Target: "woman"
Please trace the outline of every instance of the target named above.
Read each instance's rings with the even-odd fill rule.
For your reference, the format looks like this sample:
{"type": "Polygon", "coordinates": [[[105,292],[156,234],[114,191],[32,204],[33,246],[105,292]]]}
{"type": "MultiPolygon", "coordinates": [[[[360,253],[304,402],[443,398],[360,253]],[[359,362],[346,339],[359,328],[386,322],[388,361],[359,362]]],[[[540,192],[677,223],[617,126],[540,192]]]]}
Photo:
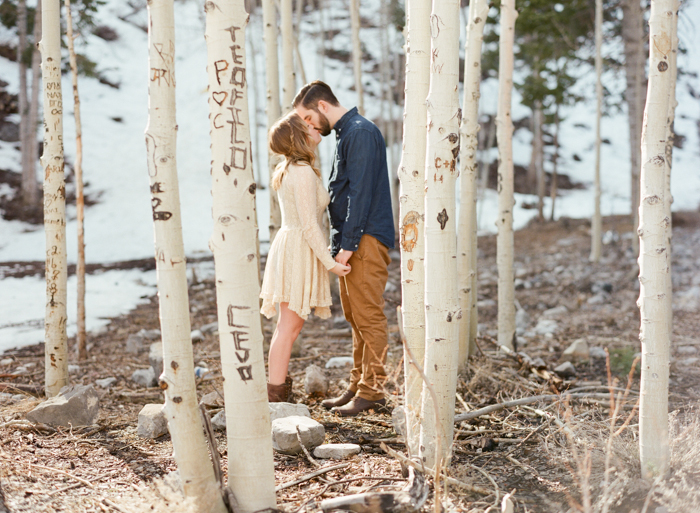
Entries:
{"type": "Polygon", "coordinates": [[[270,346],[268,358],[269,373],[268,398],[270,402],[283,402],[291,400],[292,379],[287,375],[292,346],[312,308],[320,319],[330,317],[331,299],[328,270],[342,277],[350,272],[350,266],[336,263],[328,249],[328,243],[321,229],[322,217],[330,201],[328,193],[322,184],[320,172],[315,166],[315,149],[321,139],[320,133],[309,127],[296,113],[290,113],[281,119],[270,129],[269,144],[272,151],[285,157],[275,170],[271,185],[278,195],[282,216],[282,225],[274,239],[268,254],[261,294],[263,301],[261,312],[269,319],[276,314],[275,304],[279,302],[279,318],[270,346]]]}

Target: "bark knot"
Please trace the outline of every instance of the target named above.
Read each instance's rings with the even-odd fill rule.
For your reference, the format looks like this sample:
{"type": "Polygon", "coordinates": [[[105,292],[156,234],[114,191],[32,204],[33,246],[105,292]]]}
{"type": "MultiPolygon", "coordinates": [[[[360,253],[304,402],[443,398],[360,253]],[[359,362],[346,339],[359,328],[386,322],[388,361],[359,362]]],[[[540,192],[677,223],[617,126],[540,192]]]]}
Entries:
{"type": "Polygon", "coordinates": [[[437,220],[441,227],[441,230],[444,230],[447,222],[449,218],[447,214],[446,209],[444,209],[437,215],[437,220]]]}

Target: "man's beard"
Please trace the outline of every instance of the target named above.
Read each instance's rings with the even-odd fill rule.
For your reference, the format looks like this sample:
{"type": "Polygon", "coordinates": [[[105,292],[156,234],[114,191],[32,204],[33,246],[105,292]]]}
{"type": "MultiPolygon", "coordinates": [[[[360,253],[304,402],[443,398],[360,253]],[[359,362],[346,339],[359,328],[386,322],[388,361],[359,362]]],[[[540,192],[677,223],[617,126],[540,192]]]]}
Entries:
{"type": "Polygon", "coordinates": [[[321,135],[325,137],[329,135],[332,129],[327,117],[321,112],[317,111],[319,118],[319,123],[320,125],[317,129],[321,135]]]}

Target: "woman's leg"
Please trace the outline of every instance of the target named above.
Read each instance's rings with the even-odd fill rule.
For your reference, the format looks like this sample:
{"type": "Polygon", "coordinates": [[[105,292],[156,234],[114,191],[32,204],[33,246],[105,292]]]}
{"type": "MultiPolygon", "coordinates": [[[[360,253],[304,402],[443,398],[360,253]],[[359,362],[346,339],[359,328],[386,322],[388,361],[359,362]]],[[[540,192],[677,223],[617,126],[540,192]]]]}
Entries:
{"type": "Polygon", "coordinates": [[[271,341],[268,358],[269,376],[269,383],[276,385],[285,383],[292,347],[304,324],[304,320],[293,311],[288,308],[288,303],[280,303],[280,311],[277,325],[271,341]]]}

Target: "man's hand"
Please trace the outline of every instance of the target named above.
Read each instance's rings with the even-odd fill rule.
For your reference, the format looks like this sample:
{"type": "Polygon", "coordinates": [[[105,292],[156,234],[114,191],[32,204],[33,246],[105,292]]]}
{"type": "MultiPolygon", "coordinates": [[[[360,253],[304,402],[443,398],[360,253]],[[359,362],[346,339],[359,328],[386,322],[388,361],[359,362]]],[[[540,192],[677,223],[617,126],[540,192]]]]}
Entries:
{"type": "Polygon", "coordinates": [[[335,256],[335,261],[344,265],[347,265],[347,263],[353,254],[353,251],[352,251],[341,249],[339,253],[335,256]]]}

